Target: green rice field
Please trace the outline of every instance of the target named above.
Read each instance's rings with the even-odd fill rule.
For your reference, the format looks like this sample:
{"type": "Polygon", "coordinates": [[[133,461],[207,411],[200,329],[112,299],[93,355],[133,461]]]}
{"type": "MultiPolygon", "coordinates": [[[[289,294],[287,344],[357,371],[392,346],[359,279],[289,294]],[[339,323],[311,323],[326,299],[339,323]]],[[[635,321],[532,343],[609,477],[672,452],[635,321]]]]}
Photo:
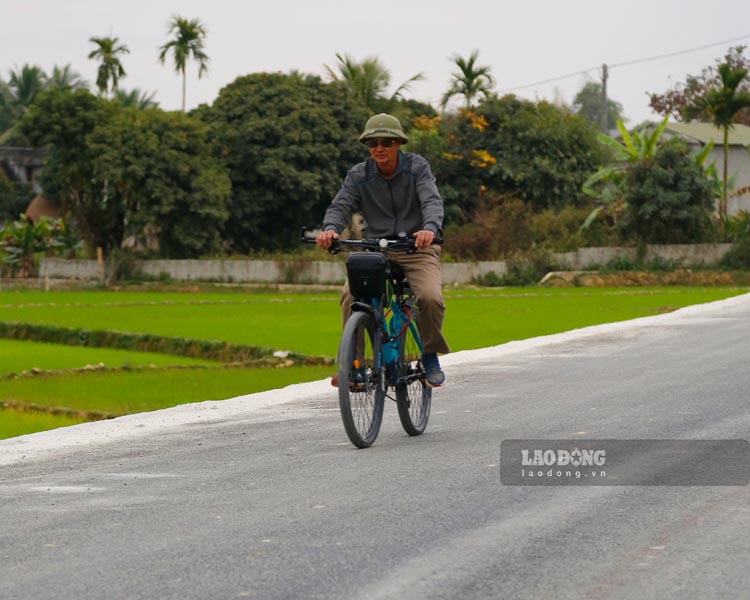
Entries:
{"type": "MultiPolygon", "coordinates": [[[[326,377],[334,371],[332,366],[288,366],[284,368],[228,367],[212,361],[173,355],[44,343],[37,341],[0,339],[0,439],[70,424],[83,420],[158,409],[188,402],[222,399],[326,377]],[[49,370],[72,369],[103,363],[108,370],[70,373],[42,373],[49,370]],[[33,369],[42,370],[34,376],[10,377],[33,369]]],[[[106,330],[218,341],[296,352],[308,356],[335,356],[341,326],[337,291],[286,293],[219,288],[203,292],[105,291],[37,291],[7,290],[0,292],[0,321],[92,330],[106,330]]],[[[460,288],[444,290],[447,308],[444,332],[454,351],[481,347],[598,324],[664,313],[684,306],[716,300],[748,292],[748,288],[732,287],[598,288],[528,288],[460,288]]]]}
{"type": "Polygon", "coordinates": [[[8,340],[0,339],[0,377],[33,369],[38,369],[44,371],[66,369],[79,369],[89,365],[98,365],[102,363],[105,367],[114,368],[162,367],[170,365],[191,366],[217,366],[215,362],[184,357],[152,353],[136,352],[106,348],[90,348],[26,341],[8,340]]]}

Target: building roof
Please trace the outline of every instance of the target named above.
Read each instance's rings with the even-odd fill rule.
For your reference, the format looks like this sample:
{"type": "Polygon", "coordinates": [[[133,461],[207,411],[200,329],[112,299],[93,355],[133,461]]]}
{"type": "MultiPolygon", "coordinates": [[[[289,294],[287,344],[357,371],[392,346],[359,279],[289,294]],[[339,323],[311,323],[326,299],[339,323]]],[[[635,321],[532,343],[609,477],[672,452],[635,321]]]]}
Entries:
{"type": "MultiPolygon", "coordinates": [[[[669,123],[666,128],[666,132],[678,135],[689,142],[699,143],[705,145],[712,139],[717,147],[723,145],[723,130],[716,127],[712,123],[692,122],[690,123],[669,123]]],[[[730,146],[750,146],[750,127],[736,123],[729,131],[728,141],[730,146]]]]}
{"type": "Polygon", "coordinates": [[[54,219],[60,218],[62,216],[60,208],[53,204],[42,196],[38,194],[31,202],[27,208],[26,215],[31,221],[35,222],[39,221],[42,217],[48,217],[54,219]]]}

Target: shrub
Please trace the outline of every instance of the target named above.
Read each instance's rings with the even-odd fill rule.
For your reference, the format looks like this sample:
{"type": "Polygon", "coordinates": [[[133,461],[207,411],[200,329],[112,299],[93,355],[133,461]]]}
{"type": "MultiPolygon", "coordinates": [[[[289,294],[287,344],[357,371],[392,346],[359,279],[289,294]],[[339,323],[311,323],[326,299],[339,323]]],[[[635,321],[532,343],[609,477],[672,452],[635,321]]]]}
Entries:
{"type": "Polygon", "coordinates": [[[736,215],[727,215],[724,222],[723,235],[723,241],[732,242],[738,242],[750,240],[750,212],[742,210],[736,215]]]}
{"type": "Polygon", "coordinates": [[[614,273],[627,271],[669,272],[682,267],[681,261],[665,259],[655,255],[650,261],[646,262],[641,258],[631,259],[627,257],[619,257],[611,260],[602,267],[597,270],[603,273],[614,273]]]}
{"type": "Polygon", "coordinates": [[[36,275],[38,255],[42,253],[53,254],[66,250],[66,238],[68,230],[61,220],[52,220],[43,216],[36,224],[22,214],[17,221],[8,221],[0,231],[0,250],[3,256],[3,262],[10,267],[11,271],[21,277],[28,277],[36,275]]]}
{"type": "Polygon", "coordinates": [[[733,269],[750,269],[750,237],[746,237],[737,243],[725,254],[720,263],[721,266],[733,269]]]}
{"type": "Polygon", "coordinates": [[[471,222],[460,226],[455,225],[448,228],[445,235],[445,248],[452,258],[466,260],[491,260],[507,255],[515,251],[531,248],[532,239],[530,224],[530,211],[522,200],[509,196],[495,196],[484,199],[473,215],[471,222]]]}
{"type": "Polygon", "coordinates": [[[595,219],[588,228],[581,230],[581,226],[591,211],[590,207],[577,208],[571,205],[567,205],[559,209],[547,209],[531,217],[531,233],[534,243],[556,252],[564,252],[573,251],[581,247],[596,247],[616,245],[619,241],[619,236],[617,230],[603,218],[595,219]]]}
{"type": "Polygon", "coordinates": [[[492,272],[474,279],[473,283],[489,287],[496,286],[521,286],[536,285],[548,272],[560,269],[560,265],[556,263],[550,253],[543,248],[535,247],[527,251],[514,254],[506,260],[507,274],[500,276],[492,272]]]}
{"type": "Polygon", "coordinates": [[[653,157],[635,164],[627,171],[625,196],[630,209],[623,231],[648,243],[695,243],[709,240],[714,233],[711,218],[714,206],[713,185],[684,143],[677,139],[673,139],[659,147],[653,157]]]}

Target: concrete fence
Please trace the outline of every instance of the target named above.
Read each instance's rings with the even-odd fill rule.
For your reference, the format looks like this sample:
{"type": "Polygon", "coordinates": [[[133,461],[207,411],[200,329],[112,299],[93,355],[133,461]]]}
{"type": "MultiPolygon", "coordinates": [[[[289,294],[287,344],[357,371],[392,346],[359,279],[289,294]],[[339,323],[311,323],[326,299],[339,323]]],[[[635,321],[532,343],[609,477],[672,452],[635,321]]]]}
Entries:
{"type": "MultiPolygon", "coordinates": [[[[330,284],[343,282],[345,277],[343,260],[337,262],[251,260],[145,260],[138,265],[144,275],[154,278],[165,277],[179,281],[229,282],[239,283],[309,283],[330,284]]],[[[646,263],[657,258],[667,261],[676,261],[684,265],[702,264],[715,265],[730,248],[731,244],[701,244],[697,245],[651,245],[646,248],[646,263]]],[[[636,248],[603,248],[582,248],[575,252],[554,254],[555,259],[564,269],[583,270],[594,265],[602,266],[617,258],[637,259],[636,248]]],[[[41,278],[63,279],[100,280],[104,275],[96,260],[71,260],[51,258],[43,258],[40,265],[41,278]]],[[[448,284],[463,284],[491,273],[500,276],[507,274],[509,266],[503,261],[485,262],[442,263],[443,283],[448,284]]]]}

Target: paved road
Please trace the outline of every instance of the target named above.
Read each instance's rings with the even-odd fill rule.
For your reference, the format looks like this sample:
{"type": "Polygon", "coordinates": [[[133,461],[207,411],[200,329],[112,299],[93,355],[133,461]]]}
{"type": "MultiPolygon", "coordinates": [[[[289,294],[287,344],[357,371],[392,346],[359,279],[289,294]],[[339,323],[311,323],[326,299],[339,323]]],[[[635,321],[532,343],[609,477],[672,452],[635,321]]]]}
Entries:
{"type": "MultiPolygon", "coordinates": [[[[351,448],[344,436],[332,392],[236,413],[232,418],[188,422],[142,435],[33,454],[34,436],[29,438],[27,457],[0,462],[0,599],[177,598],[638,598],[746,598],[750,587],[750,490],[746,487],[513,487],[501,485],[498,468],[500,440],[515,438],[749,438],[750,296],[703,310],[669,315],[612,331],[552,338],[545,344],[518,347],[447,369],[451,384],[438,392],[427,434],[414,440],[401,433],[394,404],[387,406],[383,430],[375,446],[362,452],[351,448]]],[[[0,449],[8,458],[18,447],[7,441],[0,449]]]]}

